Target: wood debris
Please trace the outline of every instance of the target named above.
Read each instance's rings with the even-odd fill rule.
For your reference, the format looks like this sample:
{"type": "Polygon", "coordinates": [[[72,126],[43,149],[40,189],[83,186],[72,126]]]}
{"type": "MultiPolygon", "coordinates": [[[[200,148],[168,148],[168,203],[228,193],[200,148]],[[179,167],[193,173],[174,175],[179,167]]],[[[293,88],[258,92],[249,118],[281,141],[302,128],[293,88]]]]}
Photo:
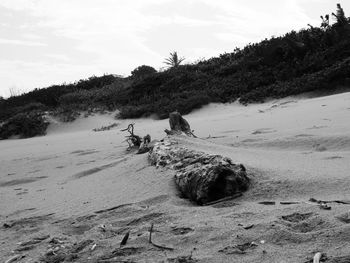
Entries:
{"type": "Polygon", "coordinates": [[[171,251],[175,249],[173,248],[164,246],[156,244],[152,241],[152,234],[154,225],[152,222],[149,232],[149,243],[158,248],[165,250],[169,250],[171,251]]]}

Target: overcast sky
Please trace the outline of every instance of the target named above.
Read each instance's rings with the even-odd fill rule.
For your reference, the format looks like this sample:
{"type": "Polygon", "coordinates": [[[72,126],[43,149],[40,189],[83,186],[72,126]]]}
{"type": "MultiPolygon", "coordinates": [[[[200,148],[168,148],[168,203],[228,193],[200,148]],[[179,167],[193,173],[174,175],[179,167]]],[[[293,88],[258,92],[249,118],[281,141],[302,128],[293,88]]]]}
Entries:
{"type": "Polygon", "coordinates": [[[0,96],[9,96],[9,89],[19,92],[23,92],[65,82],[71,82],[94,75],[101,75],[105,73],[117,74],[128,76],[133,69],[144,64],[152,66],[157,69],[164,67],[163,60],[172,51],[176,51],[190,63],[202,58],[209,58],[262,39],[280,35],[294,29],[306,28],[308,23],[316,26],[320,25],[320,15],[335,11],[337,2],[341,3],[347,16],[350,16],[350,1],[320,0],[117,0],[0,0],[0,96]]]}

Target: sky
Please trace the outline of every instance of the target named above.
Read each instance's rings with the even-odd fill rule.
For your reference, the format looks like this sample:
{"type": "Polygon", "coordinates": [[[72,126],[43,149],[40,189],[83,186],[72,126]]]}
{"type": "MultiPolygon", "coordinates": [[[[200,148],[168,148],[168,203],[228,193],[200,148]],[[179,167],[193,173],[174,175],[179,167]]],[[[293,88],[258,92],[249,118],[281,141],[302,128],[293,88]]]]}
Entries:
{"type": "Polygon", "coordinates": [[[321,21],[320,16],[335,11],[337,3],[341,3],[347,16],[350,16],[350,1],[346,0],[195,0],[0,0],[0,96],[7,97],[12,93],[19,94],[37,88],[41,88],[56,84],[69,83],[95,75],[112,74],[128,76],[132,70],[141,65],[149,65],[158,70],[164,67],[164,59],[173,51],[177,51],[180,56],[187,59],[183,62],[190,63],[206,58],[214,57],[227,52],[231,52],[237,47],[243,47],[247,44],[256,42],[272,36],[279,36],[291,30],[306,28],[308,24],[319,26],[321,21]]]}

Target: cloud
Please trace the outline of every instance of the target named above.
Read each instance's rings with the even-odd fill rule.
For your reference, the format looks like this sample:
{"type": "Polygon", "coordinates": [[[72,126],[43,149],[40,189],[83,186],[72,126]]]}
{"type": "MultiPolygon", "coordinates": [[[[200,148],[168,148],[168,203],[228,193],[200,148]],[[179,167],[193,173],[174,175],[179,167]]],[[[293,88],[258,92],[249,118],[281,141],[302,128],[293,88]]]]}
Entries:
{"type": "Polygon", "coordinates": [[[6,39],[0,38],[0,45],[3,44],[17,45],[30,46],[47,46],[43,43],[31,41],[21,40],[6,39]]]}

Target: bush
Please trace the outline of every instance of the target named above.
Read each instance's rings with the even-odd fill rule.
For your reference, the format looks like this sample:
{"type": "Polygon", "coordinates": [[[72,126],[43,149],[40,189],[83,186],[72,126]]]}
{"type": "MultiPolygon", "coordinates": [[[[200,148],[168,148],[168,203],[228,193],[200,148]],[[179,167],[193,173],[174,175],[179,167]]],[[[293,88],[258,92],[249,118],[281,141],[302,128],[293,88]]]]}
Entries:
{"type": "Polygon", "coordinates": [[[147,76],[149,75],[157,72],[153,67],[145,65],[143,65],[134,69],[131,73],[131,77],[136,80],[141,80],[147,76]]]}
{"type": "Polygon", "coordinates": [[[26,138],[33,137],[39,135],[44,135],[49,124],[43,116],[42,112],[32,112],[28,113],[20,113],[12,117],[0,126],[0,139],[6,139],[12,136],[18,135],[22,138],[26,138]]]}

